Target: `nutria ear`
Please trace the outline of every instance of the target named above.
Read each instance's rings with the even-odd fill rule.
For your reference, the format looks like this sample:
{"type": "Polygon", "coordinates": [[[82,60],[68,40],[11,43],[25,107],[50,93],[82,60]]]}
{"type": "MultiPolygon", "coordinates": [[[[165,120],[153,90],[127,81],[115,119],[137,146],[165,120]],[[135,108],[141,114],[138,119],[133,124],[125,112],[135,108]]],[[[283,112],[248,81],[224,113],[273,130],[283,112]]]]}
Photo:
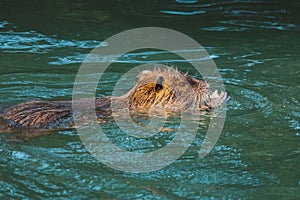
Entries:
{"type": "Polygon", "coordinates": [[[155,87],[155,91],[159,91],[163,89],[164,85],[164,78],[161,76],[159,76],[156,83],[155,87]]]}
{"type": "Polygon", "coordinates": [[[151,75],[152,72],[149,70],[144,70],[140,72],[137,77],[138,77],[139,80],[142,80],[147,76],[151,75]]]}

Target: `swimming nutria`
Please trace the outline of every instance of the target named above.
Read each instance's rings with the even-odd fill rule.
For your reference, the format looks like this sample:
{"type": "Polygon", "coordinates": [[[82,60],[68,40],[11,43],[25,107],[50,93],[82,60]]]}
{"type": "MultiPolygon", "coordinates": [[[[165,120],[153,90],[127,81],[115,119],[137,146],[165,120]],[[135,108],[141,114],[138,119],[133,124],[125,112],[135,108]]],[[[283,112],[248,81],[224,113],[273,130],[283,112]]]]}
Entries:
{"type": "MultiPolygon", "coordinates": [[[[222,105],[227,99],[227,92],[221,92],[220,94],[216,91],[213,92],[209,91],[209,85],[204,81],[191,77],[187,74],[183,74],[176,69],[169,67],[164,69],[146,70],[140,72],[136,85],[128,92],[124,96],[117,97],[95,98],[96,113],[100,119],[102,117],[107,117],[111,115],[111,105],[122,108],[127,105],[131,111],[143,112],[149,110],[154,105],[160,106],[167,110],[178,112],[179,111],[208,110],[222,105]]],[[[11,131],[23,129],[63,129],[70,128],[74,125],[72,113],[72,101],[31,101],[19,104],[6,109],[0,115],[0,132],[7,131],[11,131]]]]}

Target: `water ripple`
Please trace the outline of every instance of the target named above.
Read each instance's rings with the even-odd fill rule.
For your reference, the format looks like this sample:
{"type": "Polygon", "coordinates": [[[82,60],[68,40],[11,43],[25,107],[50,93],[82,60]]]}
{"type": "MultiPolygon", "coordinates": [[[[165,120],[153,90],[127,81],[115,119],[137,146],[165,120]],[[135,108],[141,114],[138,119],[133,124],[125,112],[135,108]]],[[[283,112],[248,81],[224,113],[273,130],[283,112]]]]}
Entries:
{"type": "Polygon", "coordinates": [[[45,73],[41,74],[35,73],[36,74],[21,73],[16,74],[4,74],[0,76],[0,85],[5,86],[1,89],[0,104],[6,103],[17,102],[21,102],[26,100],[39,99],[64,98],[71,95],[72,91],[72,87],[74,79],[74,75],[72,74],[67,75],[63,74],[58,75],[58,74],[45,73]]]}
{"type": "MultiPolygon", "coordinates": [[[[227,115],[237,115],[237,116],[245,114],[249,114],[254,112],[258,110],[262,113],[267,117],[268,116],[273,113],[272,107],[272,103],[268,98],[257,92],[256,91],[244,88],[240,88],[239,84],[232,81],[228,83],[232,84],[233,83],[237,86],[231,86],[231,88],[237,87],[238,88],[233,91],[235,92],[230,92],[231,99],[228,104],[228,107],[230,111],[227,115]]],[[[265,82],[260,84],[265,85],[265,82]]]]}
{"type": "Polygon", "coordinates": [[[188,4],[192,4],[198,2],[198,0],[176,0],[177,3],[188,4]]]}
{"type": "Polygon", "coordinates": [[[266,21],[248,20],[228,20],[224,21],[219,21],[220,24],[232,25],[238,27],[243,27],[244,29],[245,30],[251,28],[261,28],[272,29],[283,30],[287,30],[296,28],[296,25],[292,24],[285,23],[274,21],[266,21]]]}
{"type": "Polygon", "coordinates": [[[95,47],[98,45],[103,46],[107,46],[107,44],[103,42],[102,43],[98,41],[94,40],[79,41],[77,40],[67,40],[59,39],[55,36],[49,37],[35,31],[23,32],[16,32],[11,30],[6,32],[0,32],[0,50],[10,53],[47,53],[54,49],[69,48],[71,47],[79,49],[90,49],[95,47]]]}
{"type": "MultiPolygon", "coordinates": [[[[49,64],[54,65],[63,65],[86,62],[89,62],[93,63],[96,62],[104,63],[108,62],[121,63],[142,64],[146,62],[149,63],[177,63],[189,61],[192,61],[192,60],[186,60],[178,58],[176,55],[172,55],[170,52],[154,51],[145,51],[147,52],[137,53],[129,53],[122,55],[110,55],[104,56],[96,54],[84,54],[78,53],[74,55],[66,56],[62,57],[58,56],[54,57],[51,58],[56,60],[54,60],[49,62],[49,64]],[[89,55],[89,59],[85,60],[88,55],[89,55]],[[117,56],[117,59],[113,59],[116,58],[117,56]]],[[[198,60],[196,61],[209,59],[214,59],[219,57],[219,55],[215,54],[210,54],[209,57],[199,58],[194,60],[193,61],[198,60]]],[[[175,54],[179,52],[183,53],[188,53],[192,50],[180,50],[176,51],[171,52],[175,54]]],[[[193,50],[196,51],[200,51],[198,50],[193,50]]]]}
{"type": "Polygon", "coordinates": [[[196,11],[177,11],[165,10],[161,10],[161,13],[175,15],[192,15],[203,14],[207,12],[205,11],[200,11],[202,10],[196,11]]]}
{"type": "Polygon", "coordinates": [[[5,27],[5,26],[9,24],[7,21],[0,21],[0,29],[5,27]]]}
{"type": "Polygon", "coordinates": [[[297,28],[295,24],[288,22],[294,19],[287,20],[290,13],[288,8],[283,8],[277,2],[259,1],[234,1],[236,0],[227,1],[217,0],[213,2],[192,0],[178,0],[167,8],[160,11],[161,13],[169,15],[186,16],[194,17],[198,22],[202,30],[209,31],[244,31],[252,29],[260,29],[289,30],[293,30],[297,28]],[[212,15],[211,24],[204,23],[196,17],[201,14],[211,17],[212,15]],[[286,16],[284,21],[282,16],[286,16]]]}

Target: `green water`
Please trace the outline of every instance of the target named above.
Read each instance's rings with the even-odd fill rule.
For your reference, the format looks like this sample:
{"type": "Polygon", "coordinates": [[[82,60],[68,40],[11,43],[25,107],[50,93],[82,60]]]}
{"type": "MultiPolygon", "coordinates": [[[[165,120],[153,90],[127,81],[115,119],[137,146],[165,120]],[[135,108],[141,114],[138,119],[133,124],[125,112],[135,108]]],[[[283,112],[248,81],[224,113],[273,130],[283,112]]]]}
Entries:
{"type": "MultiPolygon", "coordinates": [[[[9,135],[4,134],[0,138],[0,199],[7,199],[300,199],[300,191],[300,64],[299,3],[295,1],[203,1],[199,0],[137,1],[116,0],[110,1],[69,1],[1,0],[0,5],[0,106],[3,107],[33,99],[54,100],[71,99],[73,83],[79,66],[89,51],[108,37],[125,30],[138,27],[151,26],[170,28],[188,35],[198,41],[213,57],[220,71],[231,100],[228,104],[226,122],[221,136],[212,152],[202,160],[196,156],[204,136],[201,129],[188,151],[174,163],[158,171],[144,174],[134,174],[117,171],[106,166],[97,160],[88,152],[75,131],[60,131],[52,135],[38,137],[25,142],[11,141],[9,135]]],[[[98,90],[101,95],[109,94],[121,74],[122,69],[138,62],[138,56],[133,56],[127,62],[121,63],[103,80],[107,87],[98,90]]],[[[153,141],[151,148],[158,148],[167,143],[171,138],[162,136],[157,142],[153,141]]],[[[117,141],[120,133],[107,123],[107,127],[113,139],[115,132],[117,141]]],[[[139,148],[147,150],[148,144],[139,148]]]]}

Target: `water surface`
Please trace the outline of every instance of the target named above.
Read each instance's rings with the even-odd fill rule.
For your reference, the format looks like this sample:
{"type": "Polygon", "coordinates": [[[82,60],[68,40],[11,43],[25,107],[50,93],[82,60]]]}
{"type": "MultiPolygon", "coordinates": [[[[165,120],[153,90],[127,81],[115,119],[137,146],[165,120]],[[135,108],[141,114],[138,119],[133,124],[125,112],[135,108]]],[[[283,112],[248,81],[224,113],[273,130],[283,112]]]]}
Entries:
{"type": "MultiPolygon", "coordinates": [[[[127,29],[146,26],[155,26],[175,29],[192,37],[205,47],[218,66],[231,99],[228,105],[227,118],[221,137],[212,152],[204,159],[198,159],[197,153],[201,146],[209,120],[200,121],[198,134],[188,151],[179,159],[171,165],[161,170],[145,174],[132,174],[117,171],[107,167],[93,157],[84,146],[75,131],[60,131],[52,135],[35,138],[25,142],[12,142],[9,135],[2,134],[0,138],[0,197],[15,199],[43,199],[64,198],[79,199],[83,198],[102,199],[289,199],[300,199],[300,102],[299,5],[296,1],[204,1],[192,0],[144,1],[66,1],[14,1],[2,0],[0,6],[0,107],[35,99],[46,100],[56,100],[71,99],[73,83],[78,69],[85,56],[97,45],[110,45],[102,42],[108,37],[127,29]]],[[[142,55],[137,53],[123,58],[105,77],[99,85],[105,84],[105,88],[98,87],[98,95],[108,95],[125,70],[154,58],[164,60],[164,55],[159,52],[147,51],[142,55]]],[[[166,134],[162,134],[153,139],[138,142],[139,150],[145,151],[162,147],[172,139],[172,129],[166,129],[166,134]]],[[[111,139],[122,146],[137,144],[117,131],[114,124],[107,123],[104,127],[110,135],[111,139]]],[[[175,60],[169,59],[168,63],[178,64],[175,60]]]]}

